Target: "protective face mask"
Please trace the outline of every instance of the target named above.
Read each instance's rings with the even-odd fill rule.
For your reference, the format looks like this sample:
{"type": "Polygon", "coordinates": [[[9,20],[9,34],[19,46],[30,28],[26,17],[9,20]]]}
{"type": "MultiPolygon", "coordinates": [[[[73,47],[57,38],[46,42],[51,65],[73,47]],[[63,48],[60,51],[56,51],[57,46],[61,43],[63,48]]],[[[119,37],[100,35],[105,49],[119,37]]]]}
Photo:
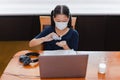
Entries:
{"type": "Polygon", "coordinates": [[[56,22],[55,20],[55,25],[59,30],[63,30],[67,27],[68,23],[69,22],[56,22]]]}

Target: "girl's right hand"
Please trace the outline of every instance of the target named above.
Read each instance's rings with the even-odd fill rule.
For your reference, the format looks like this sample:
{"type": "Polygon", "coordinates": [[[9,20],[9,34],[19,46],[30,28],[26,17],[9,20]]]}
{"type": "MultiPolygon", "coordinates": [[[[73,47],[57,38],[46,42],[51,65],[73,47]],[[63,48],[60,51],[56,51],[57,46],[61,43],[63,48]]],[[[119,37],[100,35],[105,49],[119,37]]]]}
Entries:
{"type": "Polygon", "coordinates": [[[59,36],[55,33],[53,32],[44,37],[44,42],[48,42],[53,40],[53,36],[59,36]]]}

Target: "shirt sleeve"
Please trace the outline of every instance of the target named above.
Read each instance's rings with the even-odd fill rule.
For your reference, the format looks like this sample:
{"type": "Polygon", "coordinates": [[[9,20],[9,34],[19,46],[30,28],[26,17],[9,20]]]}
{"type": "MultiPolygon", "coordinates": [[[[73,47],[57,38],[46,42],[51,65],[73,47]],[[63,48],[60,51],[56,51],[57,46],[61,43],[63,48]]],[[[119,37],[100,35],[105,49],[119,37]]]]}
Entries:
{"type": "Polygon", "coordinates": [[[73,30],[73,33],[71,39],[71,49],[74,49],[76,52],[78,50],[79,40],[79,35],[77,31],[75,30],[73,30]]]}
{"type": "Polygon", "coordinates": [[[43,37],[44,37],[50,33],[52,32],[52,28],[49,28],[52,26],[45,28],[43,31],[38,34],[35,38],[36,39],[43,37]]]}

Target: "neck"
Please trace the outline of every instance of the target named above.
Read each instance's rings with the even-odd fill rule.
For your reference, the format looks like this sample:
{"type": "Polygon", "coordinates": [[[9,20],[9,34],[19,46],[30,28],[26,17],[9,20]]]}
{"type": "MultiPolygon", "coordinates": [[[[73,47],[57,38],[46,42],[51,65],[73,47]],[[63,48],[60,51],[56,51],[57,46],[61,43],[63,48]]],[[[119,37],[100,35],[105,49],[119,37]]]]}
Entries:
{"type": "Polygon", "coordinates": [[[58,36],[62,36],[66,34],[69,30],[68,26],[67,28],[63,29],[65,30],[60,30],[56,28],[55,29],[56,32],[58,36]]]}

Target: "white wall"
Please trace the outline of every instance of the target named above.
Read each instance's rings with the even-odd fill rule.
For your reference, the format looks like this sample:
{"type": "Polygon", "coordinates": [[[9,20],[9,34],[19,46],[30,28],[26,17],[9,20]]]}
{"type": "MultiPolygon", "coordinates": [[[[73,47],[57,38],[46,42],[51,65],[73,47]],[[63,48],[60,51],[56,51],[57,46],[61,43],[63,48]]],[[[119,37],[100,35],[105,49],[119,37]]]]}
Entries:
{"type": "Polygon", "coordinates": [[[72,14],[93,14],[97,15],[101,14],[105,15],[103,14],[112,15],[110,14],[114,15],[118,14],[119,16],[120,12],[120,0],[0,0],[0,15],[27,15],[45,14],[50,14],[51,10],[54,9],[55,6],[59,4],[63,4],[68,6],[69,7],[72,14]]]}

